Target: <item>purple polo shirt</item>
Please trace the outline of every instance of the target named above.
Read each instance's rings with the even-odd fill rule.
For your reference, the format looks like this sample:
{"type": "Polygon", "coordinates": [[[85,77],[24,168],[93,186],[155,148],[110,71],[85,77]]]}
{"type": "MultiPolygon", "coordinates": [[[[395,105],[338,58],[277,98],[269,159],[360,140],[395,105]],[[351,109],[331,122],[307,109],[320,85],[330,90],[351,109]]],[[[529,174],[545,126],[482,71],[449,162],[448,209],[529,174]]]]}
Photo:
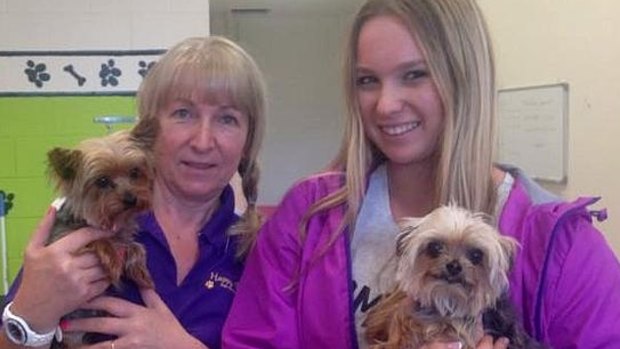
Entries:
{"type": "MultiPolygon", "coordinates": [[[[235,257],[236,239],[227,235],[228,228],[240,218],[234,213],[234,197],[232,189],[228,185],[220,197],[220,205],[210,220],[199,232],[199,254],[197,262],[180,285],[176,284],[176,265],[168,244],[161,228],[152,212],[145,213],[137,219],[140,229],[136,239],[146,248],[148,268],[155,284],[156,291],[188,332],[212,349],[221,348],[221,331],[233,299],[244,265],[235,257]]],[[[131,282],[125,282],[120,290],[109,289],[109,293],[139,304],[143,304],[137,287],[131,282]]],[[[12,286],[5,303],[12,299],[20,279],[20,276],[12,286]]]]}
{"type": "MultiPolygon", "coordinates": [[[[186,330],[193,336],[199,339],[211,349],[220,348],[221,331],[233,299],[244,265],[235,258],[236,246],[236,239],[227,235],[227,229],[239,219],[234,212],[234,196],[231,188],[227,186],[220,197],[220,206],[209,221],[199,232],[199,255],[197,261],[180,285],[176,284],[177,276],[175,262],[162,230],[151,211],[138,218],[140,229],[137,240],[143,244],[147,252],[147,264],[155,285],[157,292],[186,330]]],[[[132,285],[131,290],[124,288],[121,297],[142,303],[137,288],[132,285]]]]}

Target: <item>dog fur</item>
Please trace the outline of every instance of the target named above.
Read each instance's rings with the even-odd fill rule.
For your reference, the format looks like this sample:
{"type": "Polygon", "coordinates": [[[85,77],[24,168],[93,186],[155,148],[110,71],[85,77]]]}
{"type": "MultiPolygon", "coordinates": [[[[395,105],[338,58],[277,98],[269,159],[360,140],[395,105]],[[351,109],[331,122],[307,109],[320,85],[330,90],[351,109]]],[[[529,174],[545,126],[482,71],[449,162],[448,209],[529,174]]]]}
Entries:
{"type": "Polygon", "coordinates": [[[467,349],[475,349],[477,340],[482,336],[482,328],[496,337],[503,336],[510,338],[510,348],[538,348],[537,344],[527,336],[520,326],[515,313],[508,299],[508,274],[517,245],[513,239],[500,235],[485,215],[472,213],[453,204],[437,208],[421,220],[403,219],[400,223],[402,232],[398,238],[396,253],[398,262],[394,287],[368,314],[364,323],[367,339],[372,349],[417,349],[428,343],[436,341],[459,341],[467,349]]]}
{"type": "MultiPolygon", "coordinates": [[[[49,174],[58,191],[66,200],[57,213],[53,228],[47,243],[51,244],[73,231],[87,226],[110,231],[115,233],[109,237],[94,241],[85,246],[79,253],[91,252],[97,255],[111,283],[116,287],[121,287],[121,276],[134,281],[141,288],[152,288],[153,284],[146,266],[146,255],[143,247],[133,240],[138,227],[134,221],[135,215],[149,207],[152,182],[152,175],[147,157],[143,151],[132,141],[127,131],[120,131],[105,137],[88,139],[81,142],[75,149],[55,148],[48,153],[49,174]]],[[[81,345],[84,340],[82,334],[72,336],[64,336],[63,343],[52,348],[70,348],[81,345]]],[[[79,310],[62,318],[86,317],[100,314],[90,314],[83,310],[79,310]]]]}

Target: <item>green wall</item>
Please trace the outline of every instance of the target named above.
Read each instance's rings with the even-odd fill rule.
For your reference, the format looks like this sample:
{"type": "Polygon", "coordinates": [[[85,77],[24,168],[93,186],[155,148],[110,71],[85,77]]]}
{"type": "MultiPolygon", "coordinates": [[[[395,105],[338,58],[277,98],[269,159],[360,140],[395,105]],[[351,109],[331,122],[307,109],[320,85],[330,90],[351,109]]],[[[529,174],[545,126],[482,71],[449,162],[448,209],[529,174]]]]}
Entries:
{"type": "MultiPolygon", "coordinates": [[[[6,216],[8,255],[9,283],[13,280],[22,263],[22,253],[31,233],[55,196],[53,188],[48,181],[46,175],[46,152],[56,146],[72,147],[82,139],[97,136],[104,136],[108,131],[104,125],[93,123],[93,117],[103,115],[135,115],[134,97],[102,96],[64,96],[62,97],[0,97],[0,190],[14,194],[13,207],[6,216]]],[[[125,128],[131,125],[120,125],[125,128]]]]}

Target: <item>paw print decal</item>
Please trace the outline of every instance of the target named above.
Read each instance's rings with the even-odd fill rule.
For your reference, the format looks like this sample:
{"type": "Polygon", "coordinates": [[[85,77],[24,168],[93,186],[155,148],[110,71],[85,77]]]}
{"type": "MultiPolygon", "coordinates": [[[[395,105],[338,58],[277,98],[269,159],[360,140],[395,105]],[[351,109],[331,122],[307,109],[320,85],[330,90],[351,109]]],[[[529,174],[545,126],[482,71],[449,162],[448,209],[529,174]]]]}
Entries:
{"type": "Polygon", "coordinates": [[[47,68],[45,64],[41,63],[35,64],[35,62],[31,60],[27,60],[27,67],[24,71],[28,78],[29,82],[33,83],[39,88],[43,88],[43,83],[49,81],[51,77],[47,72],[45,72],[47,68]]]}
{"type": "Polygon", "coordinates": [[[13,206],[14,193],[5,193],[4,191],[0,190],[0,217],[5,216],[7,215],[10,210],[13,206]]]}
{"type": "Polygon", "coordinates": [[[122,73],[121,70],[115,67],[115,62],[113,59],[109,59],[108,62],[101,65],[101,69],[99,73],[99,77],[101,78],[101,85],[105,87],[109,85],[113,86],[117,86],[119,82],[117,78],[121,76],[122,73]]]}
{"type": "Polygon", "coordinates": [[[205,284],[205,287],[206,285],[207,289],[211,289],[215,287],[215,285],[214,281],[210,280],[208,280],[205,284]]]}
{"type": "Polygon", "coordinates": [[[0,97],[18,95],[87,95],[116,95],[125,96],[132,95],[137,91],[142,80],[148,76],[162,54],[167,51],[147,49],[142,50],[70,51],[0,51],[0,97]],[[17,78],[3,79],[1,73],[5,71],[14,74],[17,78]]]}
{"type": "Polygon", "coordinates": [[[150,69],[154,66],[155,62],[156,61],[152,61],[147,64],[145,61],[139,61],[138,66],[139,64],[140,69],[138,70],[138,74],[142,76],[142,78],[144,78],[150,69]]]}

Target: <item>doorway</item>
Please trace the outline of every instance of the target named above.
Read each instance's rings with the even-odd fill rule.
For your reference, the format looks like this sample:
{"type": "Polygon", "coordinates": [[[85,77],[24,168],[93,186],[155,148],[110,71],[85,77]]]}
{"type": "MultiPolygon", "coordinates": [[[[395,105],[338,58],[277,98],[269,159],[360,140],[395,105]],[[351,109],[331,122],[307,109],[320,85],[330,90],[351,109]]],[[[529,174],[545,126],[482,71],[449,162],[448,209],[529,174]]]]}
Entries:
{"type": "Polygon", "coordinates": [[[211,0],[211,34],[227,36],[237,42],[254,57],[265,76],[268,89],[268,107],[266,135],[261,154],[261,177],[259,191],[259,205],[275,205],[288,188],[299,179],[322,170],[335,155],[339,147],[344,121],[344,101],[342,97],[341,68],[341,53],[344,47],[345,31],[359,0],[305,0],[301,1],[283,0],[266,1],[260,6],[249,6],[247,1],[211,0]]]}

